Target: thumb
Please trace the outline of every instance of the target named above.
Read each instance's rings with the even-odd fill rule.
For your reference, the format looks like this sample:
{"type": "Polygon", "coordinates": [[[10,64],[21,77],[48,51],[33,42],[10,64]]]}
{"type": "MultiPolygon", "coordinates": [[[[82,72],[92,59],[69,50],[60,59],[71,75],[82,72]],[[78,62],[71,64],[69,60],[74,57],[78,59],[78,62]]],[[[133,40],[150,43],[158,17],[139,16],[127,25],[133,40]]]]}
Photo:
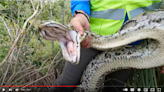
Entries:
{"type": "Polygon", "coordinates": [[[88,39],[90,42],[92,38],[92,36],[89,36],[88,39]]]}

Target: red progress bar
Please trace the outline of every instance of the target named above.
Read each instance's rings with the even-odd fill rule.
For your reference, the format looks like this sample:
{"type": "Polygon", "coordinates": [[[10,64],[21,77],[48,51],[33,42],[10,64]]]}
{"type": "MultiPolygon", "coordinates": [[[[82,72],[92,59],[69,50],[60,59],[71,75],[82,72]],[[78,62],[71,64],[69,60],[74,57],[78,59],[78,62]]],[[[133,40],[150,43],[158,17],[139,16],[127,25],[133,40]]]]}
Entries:
{"type": "Polygon", "coordinates": [[[29,86],[21,85],[2,85],[4,86],[0,86],[1,87],[77,87],[77,85],[27,85],[29,86]]]}

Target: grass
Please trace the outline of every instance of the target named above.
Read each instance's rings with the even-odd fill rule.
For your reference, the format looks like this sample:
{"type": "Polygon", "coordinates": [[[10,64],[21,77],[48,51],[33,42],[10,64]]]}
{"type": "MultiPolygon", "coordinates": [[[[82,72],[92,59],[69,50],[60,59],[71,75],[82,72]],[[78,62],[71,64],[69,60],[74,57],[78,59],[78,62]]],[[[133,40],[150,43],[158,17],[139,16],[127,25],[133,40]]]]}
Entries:
{"type": "Polygon", "coordinates": [[[129,79],[125,86],[126,87],[134,87],[135,89],[140,88],[150,88],[148,89],[152,88],[157,88],[155,89],[160,88],[162,88],[163,90],[164,86],[164,80],[163,82],[164,78],[164,74],[161,73],[160,70],[161,72],[161,67],[157,67],[159,68],[144,69],[140,70],[135,70],[134,74],[129,79]]]}
{"type": "MultiPolygon", "coordinates": [[[[36,35],[34,35],[30,38],[22,39],[21,38],[19,43],[12,54],[8,60],[11,63],[8,63],[4,64],[2,68],[0,68],[0,84],[7,85],[52,85],[53,83],[52,78],[53,80],[56,76],[56,72],[54,68],[52,67],[56,67],[57,70],[58,68],[58,64],[64,63],[60,60],[62,60],[59,44],[55,41],[54,43],[55,47],[54,49],[55,53],[55,58],[56,56],[55,62],[53,61],[52,52],[52,43],[51,41],[43,40],[42,38],[38,40],[38,36],[36,35]],[[23,41],[22,45],[21,42],[21,41],[23,41]],[[19,51],[20,48],[20,53],[19,51]],[[11,58],[11,62],[10,60],[11,58]]],[[[10,48],[10,43],[6,44],[6,41],[4,41],[3,44],[0,45],[1,49],[0,50],[0,60],[2,61],[8,52],[8,51],[10,48]],[[5,47],[4,45],[5,43],[5,47]]],[[[58,73],[61,73],[61,71],[58,71],[58,73]]],[[[45,88],[46,91],[49,88],[45,88]]],[[[36,90],[40,90],[42,89],[38,89],[36,90]]]]}

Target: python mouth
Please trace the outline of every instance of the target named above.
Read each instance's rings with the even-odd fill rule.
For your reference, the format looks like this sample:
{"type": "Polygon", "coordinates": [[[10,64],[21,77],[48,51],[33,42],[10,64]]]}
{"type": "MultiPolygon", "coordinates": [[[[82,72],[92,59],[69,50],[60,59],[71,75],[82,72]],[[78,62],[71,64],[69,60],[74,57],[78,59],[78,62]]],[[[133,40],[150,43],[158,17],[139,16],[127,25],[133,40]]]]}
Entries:
{"type": "Polygon", "coordinates": [[[80,52],[80,48],[79,43],[80,45],[79,34],[77,32],[73,31],[69,31],[68,36],[69,34],[70,39],[66,39],[65,37],[61,35],[59,39],[59,37],[56,37],[52,35],[47,32],[49,30],[42,30],[41,33],[43,37],[43,38],[48,39],[53,41],[56,40],[58,41],[60,46],[62,50],[62,54],[64,58],[68,61],[73,64],[77,64],[79,61],[80,52]]]}
{"type": "Polygon", "coordinates": [[[60,40],[58,41],[60,45],[60,46],[62,49],[63,56],[65,59],[73,64],[75,64],[79,63],[80,53],[80,45],[79,47],[80,43],[79,36],[75,31],[69,31],[69,34],[71,38],[71,40],[62,41],[60,40]]]}

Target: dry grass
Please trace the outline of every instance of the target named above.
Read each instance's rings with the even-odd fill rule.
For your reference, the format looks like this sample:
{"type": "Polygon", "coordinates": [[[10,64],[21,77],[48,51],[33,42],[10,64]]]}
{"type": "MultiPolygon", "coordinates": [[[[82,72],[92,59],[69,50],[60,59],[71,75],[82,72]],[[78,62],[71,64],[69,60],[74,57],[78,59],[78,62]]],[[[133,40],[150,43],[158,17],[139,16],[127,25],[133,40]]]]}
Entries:
{"type": "MultiPolygon", "coordinates": [[[[18,10],[27,11],[33,11],[37,10],[37,5],[41,6],[40,7],[36,13],[32,15],[33,12],[30,13],[24,16],[24,18],[21,18],[21,22],[20,20],[16,21],[12,21],[3,17],[2,16],[2,21],[0,21],[1,28],[0,35],[0,85],[26,85],[24,86],[31,85],[51,85],[55,82],[54,81],[61,73],[65,62],[62,57],[60,47],[57,42],[54,42],[54,49],[55,55],[53,58],[52,53],[52,43],[51,41],[43,40],[40,36],[38,32],[36,27],[34,27],[36,23],[35,19],[37,19],[42,18],[40,14],[45,14],[46,9],[47,8],[43,6],[45,5],[38,2],[36,3],[30,2],[32,3],[27,2],[28,3],[24,5],[30,6],[31,3],[32,5],[31,4],[33,10],[28,9],[24,8],[27,6],[18,7],[18,10]],[[31,14],[34,18],[28,23],[29,20],[31,20],[30,18],[31,14]]],[[[44,92],[48,91],[49,87],[45,88],[32,88],[33,92],[44,92]]],[[[17,2],[18,5],[21,6],[22,2],[17,2]]],[[[10,2],[8,3],[12,3],[14,2],[10,2]]]]}

